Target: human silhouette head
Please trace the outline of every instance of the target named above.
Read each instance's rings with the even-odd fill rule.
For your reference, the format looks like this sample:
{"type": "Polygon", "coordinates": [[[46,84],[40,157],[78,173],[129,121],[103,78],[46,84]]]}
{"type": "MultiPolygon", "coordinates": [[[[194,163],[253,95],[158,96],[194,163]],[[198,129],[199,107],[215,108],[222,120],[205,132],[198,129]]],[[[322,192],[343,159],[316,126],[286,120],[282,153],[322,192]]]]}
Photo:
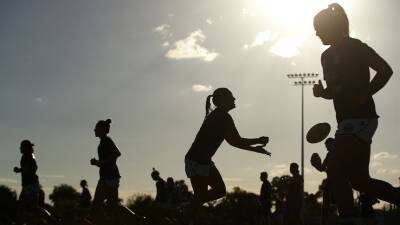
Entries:
{"type": "Polygon", "coordinates": [[[335,139],[333,138],[327,138],[325,142],[326,149],[329,151],[333,151],[335,148],[335,139]]]}
{"type": "Polygon", "coordinates": [[[98,137],[104,137],[109,133],[110,129],[111,119],[106,119],[108,120],[99,120],[96,125],[94,130],[95,132],[95,136],[98,137]]]}
{"type": "Polygon", "coordinates": [[[337,3],[333,3],[328,6],[328,8],[321,10],[314,18],[314,27],[316,34],[321,40],[324,45],[329,45],[333,44],[337,41],[346,36],[349,36],[349,21],[347,15],[342,6],[337,3]]]}
{"type": "Polygon", "coordinates": [[[264,171],[260,173],[260,180],[264,182],[268,180],[268,173],[265,171],[264,171]]]}
{"type": "Polygon", "coordinates": [[[299,175],[299,167],[297,163],[291,163],[290,166],[290,173],[293,175],[299,175]]]}
{"type": "Polygon", "coordinates": [[[167,186],[170,187],[174,187],[175,183],[174,184],[174,179],[172,177],[168,177],[167,180],[167,186]]]}
{"type": "Polygon", "coordinates": [[[212,97],[212,102],[216,107],[225,111],[229,111],[234,108],[235,108],[235,99],[231,91],[227,88],[217,88],[213,93],[213,94],[208,96],[207,98],[206,107],[206,115],[210,114],[211,103],[210,101],[212,97]]]}
{"type": "Polygon", "coordinates": [[[34,151],[33,146],[35,145],[28,140],[23,140],[22,142],[21,140],[20,147],[20,152],[23,154],[32,154],[34,151]]]}
{"type": "Polygon", "coordinates": [[[84,179],[80,181],[80,186],[83,188],[87,188],[88,187],[87,183],[88,182],[84,179]]]}
{"type": "Polygon", "coordinates": [[[155,168],[153,168],[152,171],[151,176],[154,181],[156,181],[160,179],[160,175],[159,171],[155,170],[155,168]]]}

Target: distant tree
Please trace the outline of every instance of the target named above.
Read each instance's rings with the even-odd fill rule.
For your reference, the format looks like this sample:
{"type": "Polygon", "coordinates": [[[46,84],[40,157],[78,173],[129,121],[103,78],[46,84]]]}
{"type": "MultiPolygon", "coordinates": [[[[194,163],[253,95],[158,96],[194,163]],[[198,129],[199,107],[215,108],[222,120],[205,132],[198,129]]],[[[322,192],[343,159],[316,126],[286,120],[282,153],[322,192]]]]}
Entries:
{"type": "Polygon", "coordinates": [[[210,223],[212,224],[241,225],[252,224],[250,225],[258,224],[261,219],[263,214],[259,200],[258,195],[243,190],[238,187],[234,187],[233,192],[228,193],[225,198],[216,203],[214,211],[214,220],[217,220],[210,223]]]}
{"type": "Polygon", "coordinates": [[[52,202],[54,206],[54,213],[56,216],[61,218],[63,222],[69,222],[78,220],[80,207],[79,203],[79,199],[80,195],[76,190],[76,189],[69,185],[65,184],[63,184],[54,187],[53,192],[49,196],[49,198],[52,202]]]}
{"type": "Polygon", "coordinates": [[[14,222],[16,218],[17,206],[17,196],[16,192],[12,190],[8,187],[4,185],[0,185],[0,225],[12,224],[13,220],[14,222]]]}
{"type": "Polygon", "coordinates": [[[272,200],[275,205],[277,201],[281,202],[281,203],[285,201],[285,196],[288,188],[289,182],[291,178],[289,175],[284,175],[280,177],[274,177],[271,182],[272,188],[272,200]]]}

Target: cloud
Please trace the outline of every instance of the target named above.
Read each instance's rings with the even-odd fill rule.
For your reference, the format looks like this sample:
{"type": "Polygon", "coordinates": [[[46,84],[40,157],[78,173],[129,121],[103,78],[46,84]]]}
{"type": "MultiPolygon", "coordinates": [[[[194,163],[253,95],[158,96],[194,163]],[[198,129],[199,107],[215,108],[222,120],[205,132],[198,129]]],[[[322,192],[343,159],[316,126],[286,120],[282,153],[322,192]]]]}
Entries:
{"type": "Polygon", "coordinates": [[[165,42],[161,45],[164,47],[168,47],[170,45],[168,41],[165,42]]]}
{"type": "Polygon", "coordinates": [[[398,169],[389,169],[379,168],[378,170],[377,168],[377,173],[380,174],[400,174],[400,170],[398,169]]]}
{"type": "Polygon", "coordinates": [[[286,164],[277,164],[279,165],[274,165],[272,169],[270,171],[270,176],[273,177],[277,176],[281,176],[285,174],[289,174],[289,166],[286,164]]]}
{"type": "Polygon", "coordinates": [[[266,42],[274,40],[278,37],[278,34],[268,30],[267,31],[261,32],[259,32],[256,36],[255,40],[253,42],[250,46],[250,47],[254,47],[264,45],[266,42]]]}
{"type": "Polygon", "coordinates": [[[397,158],[397,155],[388,153],[389,152],[380,152],[373,155],[373,157],[374,160],[380,160],[389,159],[393,159],[397,158]]]}
{"type": "Polygon", "coordinates": [[[54,179],[63,179],[67,177],[64,175],[40,175],[41,178],[54,179]]]}
{"type": "Polygon", "coordinates": [[[164,39],[172,36],[172,32],[170,30],[171,26],[168,24],[163,24],[159,26],[158,26],[153,29],[154,32],[159,33],[161,34],[164,39]]]}
{"type": "Polygon", "coordinates": [[[210,18],[208,18],[206,21],[207,24],[211,25],[215,22],[210,18]]]}
{"type": "Polygon", "coordinates": [[[195,92],[208,92],[212,90],[212,86],[210,85],[206,85],[196,84],[192,86],[192,90],[195,92]]]}
{"type": "Polygon", "coordinates": [[[218,53],[210,51],[203,47],[199,43],[205,42],[206,37],[200,29],[198,29],[190,34],[189,36],[184,39],[175,42],[174,47],[167,52],[165,56],[172,59],[192,59],[196,58],[201,59],[208,62],[213,61],[218,55],[218,53]]]}
{"type": "Polygon", "coordinates": [[[2,183],[15,184],[19,183],[17,180],[8,178],[0,178],[0,183],[2,183]]]}
{"type": "Polygon", "coordinates": [[[241,182],[244,180],[240,178],[224,178],[223,180],[226,182],[241,182]]]}
{"type": "Polygon", "coordinates": [[[300,52],[299,47],[301,46],[302,42],[299,38],[289,37],[285,37],[280,39],[272,46],[271,47],[269,51],[274,54],[279,56],[283,58],[290,58],[296,56],[301,53],[300,52]]]}

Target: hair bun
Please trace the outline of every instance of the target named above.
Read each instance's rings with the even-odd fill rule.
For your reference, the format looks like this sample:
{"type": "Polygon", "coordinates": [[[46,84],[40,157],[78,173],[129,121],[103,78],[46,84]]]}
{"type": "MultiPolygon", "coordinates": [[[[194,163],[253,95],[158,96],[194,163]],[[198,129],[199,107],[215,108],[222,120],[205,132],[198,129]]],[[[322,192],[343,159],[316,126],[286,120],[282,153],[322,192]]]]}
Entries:
{"type": "Polygon", "coordinates": [[[112,120],[111,122],[111,119],[108,119],[104,121],[108,124],[111,124],[112,120]]]}

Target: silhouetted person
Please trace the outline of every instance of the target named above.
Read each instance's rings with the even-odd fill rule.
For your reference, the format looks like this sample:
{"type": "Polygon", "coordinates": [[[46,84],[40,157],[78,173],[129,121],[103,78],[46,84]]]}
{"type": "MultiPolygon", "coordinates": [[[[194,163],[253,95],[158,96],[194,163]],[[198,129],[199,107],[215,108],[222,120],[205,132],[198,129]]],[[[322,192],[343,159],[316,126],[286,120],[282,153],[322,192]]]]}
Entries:
{"type": "Polygon", "coordinates": [[[160,177],[160,173],[156,170],[153,167],[153,170],[151,174],[152,179],[155,181],[156,181],[156,189],[157,191],[155,201],[161,204],[165,204],[167,201],[167,185],[165,181],[160,177]]]}
{"type": "Polygon", "coordinates": [[[177,198],[178,200],[176,186],[173,178],[172,177],[168,177],[167,180],[167,189],[166,187],[167,193],[167,200],[168,204],[173,205],[177,203],[177,198]]]}
{"type": "Polygon", "coordinates": [[[390,78],[393,72],[387,62],[370,47],[359,40],[349,37],[349,23],[346,13],[340,5],[335,3],[318,13],[314,18],[314,25],[317,35],[324,45],[330,45],[330,47],[322,53],[321,62],[327,87],[324,88],[321,81],[313,87],[314,96],[326,99],[333,100],[338,126],[335,136],[338,154],[334,154],[334,159],[328,171],[331,175],[335,196],[341,216],[350,217],[354,215],[354,204],[352,200],[352,194],[343,184],[348,183],[344,179],[350,180],[353,188],[392,203],[400,204],[400,193],[388,183],[371,178],[369,172],[370,148],[373,136],[378,124],[378,116],[375,109],[375,104],[372,96],[384,87],[390,78]],[[370,67],[377,73],[370,81],[370,67]]]}
{"type": "Polygon", "coordinates": [[[302,225],[303,223],[302,213],[303,213],[303,177],[299,174],[298,163],[290,163],[290,172],[292,176],[289,182],[288,189],[286,195],[286,201],[284,211],[284,221],[285,225],[302,225]]]}
{"type": "Polygon", "coordinates": [[[239,134],[232,118],[227,112],[235,108],[235,99],[230,91],[226,88],[217,88],[213,94],[207,97],[206,106],[206,115],[202,125],[194,141],[185,157],[185,170],[188,178],[190,178],[194,193],[194,198],[191,204],[187,209],[185,213],[185,221],[195,218],[197,211],[204,203],[218,199],[226,195],[226,188],[222,178],[218,170],[212,161],[212,157],[215,153],[223,141],[225,140],[231,145],[238,148],[269,155],[271,154],[261,146],[252,146],[257,144],[264,145],[268,144],[268,137],[261,137],[252,139],[242,138],[239,134]],[[211,99],[216,108],[211,112],[211,99]]]}
{"type": "MultiPolygon", "coordinates": [[[[35,157],[33,146],[35,145],[28,140],[23,140],[20,145],[20,151],[22,155],[20,162],[20,167],[14,167],[14,172],[21,173],[22,183],[22,189],[19,198],[19,204],[21,209],[25,213],[31,213],[30,217],[36,219],[41,222],[50,222],[50,214],[43,208],[44,204],[44,193],[39,183],[39,178],[36,173],[38,168],[35,157]]],[[[19,218],[25,220],[29,218],[19,218]]]]}
{"type": "Polygon", "coordinates": [[[272,188],[271,184],[268,180],[268,173],[264,171],[260,173],[260,179],[262,182],[262,186],[261,186],[259,199],[260,199],[261,206],[265,215],[267,219],[267,224],[270,224],[271,215],[272,199],[272,188]]]}
{"type": "Polygon", "coordinates": [[[88,188],[87,182],[86,180],[82,180],[80,181],[80,185],[82,189],[82,191],[80,197],[80,203],[81,207],[85,213],[86,215],[88,213],[91,206],[91,203],[92,197],[90,192],[88,188]]]}
{"type": "MultiPolygon", "coordinates": [[[[334,203],[332,185],[329,176],[322,182],[323,200],[321,210],[321,225],[328,224],[331,216],[333,216],[332,207],[334,203]]],[[[311,158],[311,162],[312,166],[318,170],[318,171],[327,173],[329,165],[330,159],[332,159],[332,154],[335,154],[336,145],[335,144],[335,139],[331,138],[327,138],[325,142],[325,146],[327,150],[326,158],[322,162],[318,153],[313,153],[311,158]]],[[[349,182],[347,185],[348,191],[353,191],[349,182]]]]}
{"type": "Polygon", "coordinates": [[[100,224],[104,223],[103,212],[104,206],[104,202],[106,199],[108,205],[111,210],[111,215],[116,216],[118,208],[119,200],[118,195],[118,191],[120,180],[120,175],[119,170],[116,163],[117,159],[121,154],[119,150],[110,137],[107,136],[110,130],[111,119],[97,121],[96,125],[94,130],[95,136],[99,138],[100,142],[98,148],[98,159],[94,158],[90,159],[90,164],[99,167],[100,178],[97,185],[93,201],[93,213],[95,224],[100,224]]]}

